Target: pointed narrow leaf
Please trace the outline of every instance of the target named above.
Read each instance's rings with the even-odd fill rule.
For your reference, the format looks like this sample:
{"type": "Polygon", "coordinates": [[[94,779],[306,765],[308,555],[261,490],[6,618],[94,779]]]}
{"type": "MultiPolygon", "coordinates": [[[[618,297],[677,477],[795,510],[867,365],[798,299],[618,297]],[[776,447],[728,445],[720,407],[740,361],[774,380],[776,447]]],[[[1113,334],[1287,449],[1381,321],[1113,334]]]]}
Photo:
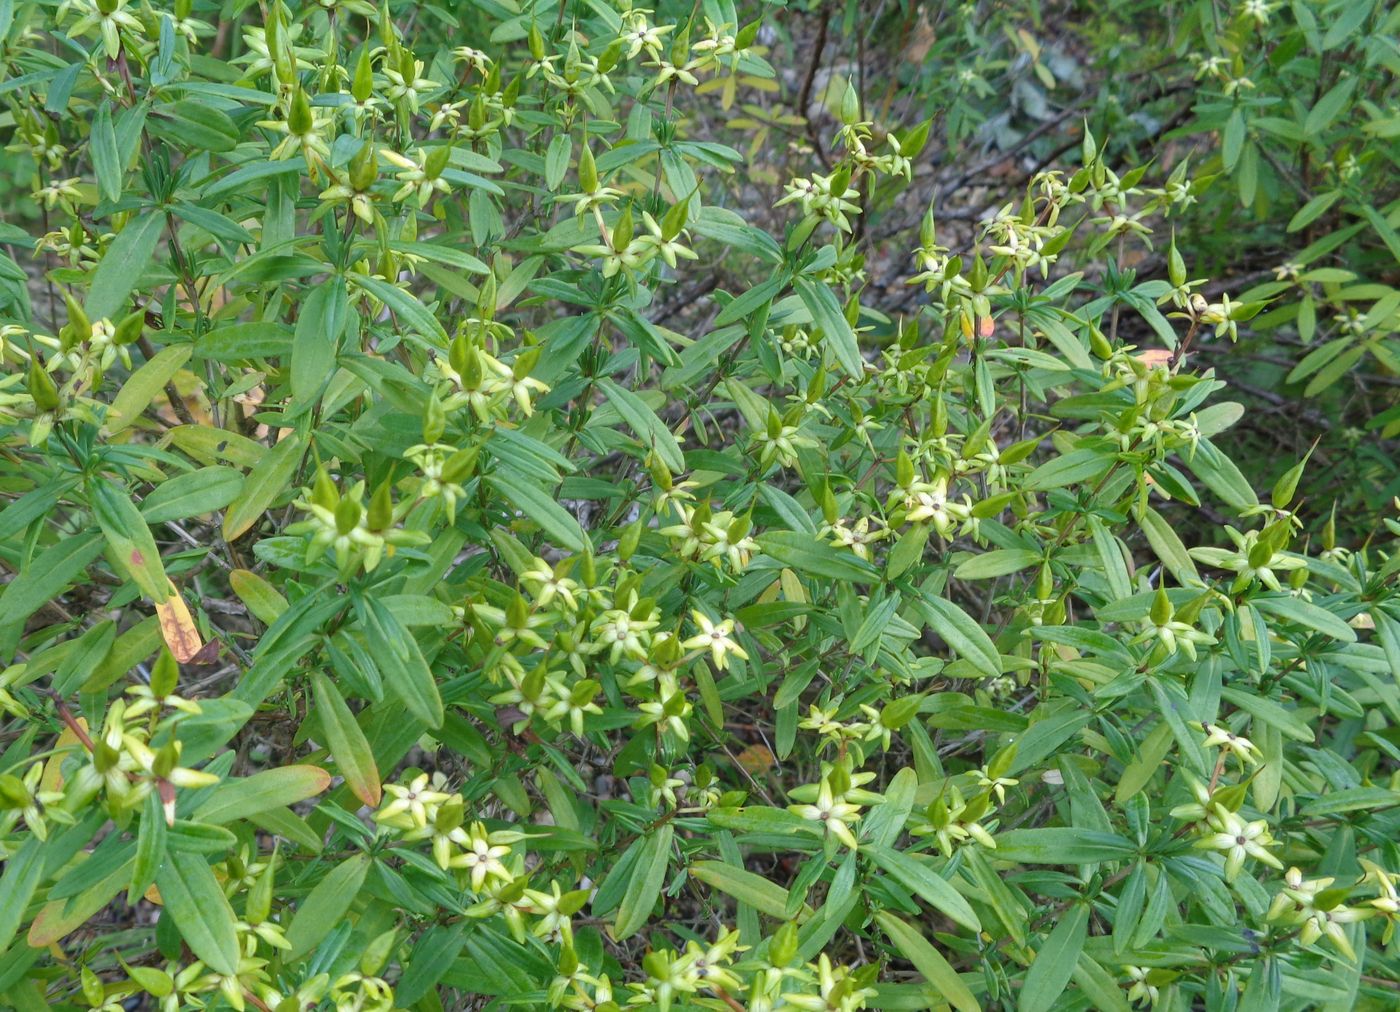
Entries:
{"type": "Polygon", "coordinates": [[[286,939],[292,945],[287,957],[295,959],[308,953],[335,928],[348,912],[356,899],[369,867],[370,860],[365,854],[355,854],[332,869],[302,900],[286,932],[286,939]]]}
{"type": "Polygon", "coordinates": [[[613,935],[619,941],[627,939],[645,926],[660,895],[669,862],[674,826],[670,821],[651,834],[639,855],[638,865],[629,881],[613,926],[613,935]]]}
{"type": "Polygon", "coordinates": [[[334,683],[319,670],[313,670],[312,675],[318,712],[328,747],[339,771],[356,796],[368,806],[378,807],[381,797],[381,784],[379,774],[371,748],[354,716],[334,683]]]}
{"type": "Polygon", "coordinates": [[[1089,915],[1088,906],[1076,903],[1058,922],[1036,955],[1026,976],[1021,992],[1018,1007],[1019,1012],[1048,1012],[1057,1006],[1074,972],[1086,939],[1089,915]]]}
{"type": "Polygon", "coordinates": [[[794,288],[817,328],[821,330],[836,359],[851,377],[861,377],[864,371],[864,361],[861,356],[857,338],[832,290],[824,283],[800,277],[794,280],[794,288]]]}
{"type": "Polygon", "coordinates": [[[978,932],[982,930],[978,917],[964,897],[955,890],[951,884],[922,861],[893,849],[881,846],[866,846],[862,851],[876,864],[927,903],[970,931],[978,932]]]}
{"type": "Polygon", "coordinates": [[[876,921],[902,955],[909,960],[942,997],[960,1012],[981,1012],[981,1007],[972,992],[942,954],[925,938],[924,934],[888,911],[881,911],[876,914],[876,921]]]}
{"type": "Polygon", "coordinates": [[[202,855],[171,851],[157,872],[156,881],[165,910],[194,954],[216,973],[229,975],[237,972],[240,952],[235,915],[206,859],[202,855]]]}

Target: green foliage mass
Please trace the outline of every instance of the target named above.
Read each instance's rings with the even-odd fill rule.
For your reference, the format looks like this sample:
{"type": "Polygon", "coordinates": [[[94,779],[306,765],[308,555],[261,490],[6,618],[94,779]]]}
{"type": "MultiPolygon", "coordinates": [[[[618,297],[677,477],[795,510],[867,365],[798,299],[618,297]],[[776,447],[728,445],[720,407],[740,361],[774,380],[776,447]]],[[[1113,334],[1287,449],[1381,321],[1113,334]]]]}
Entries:
{"type": "Polygon", "coordinates": [[[577,0],[0,2],[4,156],[0,171],[0,624],[0,1006],[22,1010],[753,1010],[1392,1009],[1400,999],[1400,523],[1396,519],[1400,289],[1396,9],[1382,3],[994,4],[577,0]]]}

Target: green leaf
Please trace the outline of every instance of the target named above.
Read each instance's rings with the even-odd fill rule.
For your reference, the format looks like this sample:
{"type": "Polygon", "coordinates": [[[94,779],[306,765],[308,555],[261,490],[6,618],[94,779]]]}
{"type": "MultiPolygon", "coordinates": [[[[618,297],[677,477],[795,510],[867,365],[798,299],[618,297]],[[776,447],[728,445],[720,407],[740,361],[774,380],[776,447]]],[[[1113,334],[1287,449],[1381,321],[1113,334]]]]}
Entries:
{"type": "Polygon", "coordinates": [[[525,516],[539,525],[548,536],[558,545],[576,552],[586,551],[587,537],[575,518],[552,498],[530,482],[520,478],[508,471],[499,470],[487,477],[487,482],[525,516]]]}
{"type": "Polygon", "coordinates": [[[293,397],[293,415],[312,408],[312,399],[325,385],[334,372],[339,343],[350,315],[343,279],[335,278],[315,287],[302,309],[294,332],[291,361],[291,385],[293,397]]]}
{"type": "Polygon", "coordinates": [[[856,334],[852,329],[835,295],[826,284],[802,276],[793,281],[794,288],[817,328],[821,331],[827,344],[842,367],[850,376],[858,378],[864,375],[864,361],[861,356],[856,334]]]}
{"type": "Polygon", "coordinates": [[[1180,584],[1189,586],[1199,579],[1199,574],[1183,543],[1173,527],[1153,507],[1145,506],[1141,511],[1139,522],[1148,541],[1154,552],[1180,584]]]}
{"type": "Polygon", "coordinates": [[[378,277],[356,274],[351,274],[349,279],[380,301],[398,317],[401,326],[406,324],[412,331],[442,347],[448,346],[449,338],[441,324],[422,302],[402,289],[378,277]]]}
{"type": "Polygon", "coordinates": [[[244,475],[235,468],[212,466],[196,470],[170,479],[157,486],[140,504],[141,515],[150,524],[181,520],[211,513],[223,508],[236,498],[244,483],[244,475]]]}
{"type": "Polygon", "coordinates": [[[291,354],[293,330],[284,324],[272,322],[249,322],[228,325],[214,329],[203,335],[195,344],[195,355],[200,358],[223,362],[237,362],[256,359],[275,358],[291,354]]]}
{"type": "Polygon", "coordinates": [[[861,836],[870,845],[888,847],[893,845],[900,835],[913,808],[918,786],[918,773],[912,768],[906,767],[896,772],[884,789],[885,802],[874,809],[862,823],[861,836]]]}
{"type": "Polygon", "coordinates": [[[212,789],[194,813],[199,821],[216,825],[234,821],[262,812],[294,804],[320,794],[330,786],[331,777],[324,769],[308,765],[289,765],[264,771],[245,778],[226,779],[212,789]]]}
{"type": "Polygon", "coordinates": [[[326,738],[326,743],[340,773],[355,795],[369,807],[378,807],[381,797],[381,782],[371,747],[353,714],[333,682],[320,669],[313,669],[312,677],[320,723],[326,738]]]}
{"type": "Polygon", "coordinates": [[[206,232],[216,240],[233,245],[243,244],[252,245],[255,241],[253,236],[240,225],[224,215],[207,208],[185,203],[174,204],[171,209],[174,214],[186,222],[206,232]]]}
{"type": "Polygon", "coordinates": [[[151,260],[164,223],[162,213],[152,211],[127,223],[117,235],[98,264],[93,276],[84,308],[91,320],[114,319],[119,315],[128,295],[151,260]]]}
{"type": "Polygon", "coordinates": [[[923,861],[885,846],[867,845],[861,850],[881,868],[935,909],[974,933],[981,933],[982,927],[976,913],[960,893],[945,879],[934,871],[923,861]]]}
{"type": "Polygon", "coordinates": [[[94,515],[118,563],[146,597],[157,603],[163,602],[170,595],[170,585],[165,573],[160,554],[149,527],[125,491],[107,479],[96,477],[89,484],[89,496],[94,515]]]}
{"type": "Polygon", "coordinates": [[[1329,209],[1343,196],[1343,192],[1339,189],[1318,194],[1311,198],[1295,213],[1286,226],[1286,231],[1292,233],[1305,228],[1329,209]]]}
{"type": "Polygon", "coordinates": [[[102,552],[103,540],[99,532],[89,531],[61,540],[42,551],[6,585],[0,597],[0,620],[6,624],[21,623],[35,611],[62,593],[102,552]]]}
{"type": "Polygon", "coordinates": [[[661,892],[670,858],[674,827],[671,822],[667,822],[648,837],[639,854],[637,866],[629,881],[613,925],[613,935],[619,942],[637,933],[647,922],[661,892]]]}
{"type": "Polygon", "coordinates": [[[233,541],[247,532],[269,507],[289,488],[296,470],[302,458],[301,439],[294,434],[289,434],[274,446],[253,466],[239,495],[228,507],[223,521],[223,536],[226,541],[233,541]]]}
{"type": "Polygon", "coordinates": [[[1230,115],[1222,132],[1221,150],[1224,168],[1228,172],[1234,170],[1239,161],[1246,135],[1245,123],[1243,114],[1237,107],[1230,115]]]}
{"type": "Polygon", "coordinates": [[[881,910],[875,914],[876,921],[902,955],[911,962],[939,994],[959,1012],[981,1012],[981,1008],[974,995],[942,954],[917,930],[890,912],[881,910]]]}
{"type": "Polygon", "coordinates": [[[1280,705],[1253,692],[1248,692],[1235,688],[1227,687],[1221,690],[1221,698],[1249,714],[1253,718],[1273,727],[1289,738],[1310,744],[1316,739],[1314,729],[1294,712],[1285,709],[1280,705]]]}
{"type": "Polygon", "coordinates": [[[42,879],[44,869],[43,842],[30,833],[22,844],[10,854],[0,875],[0,954],[6,950],[18,929],[42,879]]]}
{"type": "Polygon", "coordinates": [[[568,131],[560,131],[550,140],[545,157],[545,187],[551,191],[557,191],[570,167],[572,151],[572,139],[568,131]]]}
{"type": "Polygon", "coordinates": [[[1249,602],[1261,611],[1266,613],[1324,634],[1339,641],[1349,643],[1357,641],[1356,632],[1342,619],[1321,607],[1297,597],[1288,596],[1260,596],[1252,598],[1249,602]]]}
{"type": "Polygon", "coordinates": [[[133,905],[141,899],[151,884],[155,882],[157,874],[166,856],[167,836],[167,824],[158,791],[150,791],[144,800],[137,835],[137,844],[127,896],[128,905],[133,905]]]}
{"type": "Polygon", "coordinates": [[[997,649],[980,625],[955,604],[941,597],[920,593],[915,602],[924,615],[925,622],[957,653],[987,677],[998,677],[1002,672],[1001,660],[997,649]]]}
{"type": "Polygon", "coordinates": [[[296,959],[307,954],[341,922],[355,901],[369,869],[370,859],[366,854],[355,854],[337,865],[302,899],[286,933],[286,937],[291,946],[286,958],[296,959]]]}
{"type": "Polygon", "coordinates": [[[714,322],[714,327],[722,327],[740,320],[756,311],[761,307],[770,304],[785,286],[785,278],[780,275],[776,275],[741,293],[721,310],[714,322]]]}
{"type": "Polygon", "coordinates": [[[785,919],[789,898],[788,890],[756,873],[733,867],[720,861],[699,861],[689,865],[689,872],[695,878],[774,918],[785,919]]]}
{"type": "Polygon", "coordinates": [[[1018,1012],[1049,1012],[1061,998],[1074,972],[1087,935],[1089,908],[1081,903],[1076,903],[1060,918],[1035,957],[1025,978],[1018,1004],[1018,1012]]]}
{"type": "Polygon", "coordinates": [[[89,141],[89,152],[101,195],[105,200],[116,201],[121,197],[123,169],[111,113],[111,101],[104,100],[94,116],[89,141]]]}
{"type": "Polygon", "coordinates": [[[150,109],[148,121],[150,132],[172,145],[214,152],[229,152],[237,146],[241,133],[238,127],[227,114],[207,104],[190,99],[154,106],[150,109]]]}
{"type": "Polygon", "coordinates": [[[999,549],[971,556],[954,568],[953,577],[960,579],[973,580],[995,578],[1011,574],[1041,563],[1043,559],[1041,553],[1026,549],[999,549]]]}
{"type": "Polygon", "coordinates": [[[597,382],[627,424],[648,449],[653,449],[661,460],[674,475],[685,471],[685,460],[678,442],[669,428],[639,396],[607,378],[600,378],[597,382]]]}
{"type": "Polygon", "coordinates": [[[1135,854],[1135,848],[1128,840],[1116,834],[1068,827],[1014,830],[996,835],[996,859],[1026,864],[1077,865],[1124,860],[1135,854]]]}
{"type": "Polygon", "coordinates": [[[1304,133],[1310,138],[1316,138],[1332,124],[1343,111],[1357,85],[1359,79],[1353,75],[1344,78],[1331,88],[1319,99],[1306,116],[1303,127],[1304,133]]]}
{"type": "Polygon", "coordinates": [[[394,1002],[398,1007],[411,1008],[431,990],[442,979],[459,955],[466,940],[467,922],[459,922],[453,925],[432,927],[423,933],[415,944],[409,957],[404,962],[402,975],[394,987],[394,1002]]]}
{"type": "Polygon", "coordinates": [[[133,423],[146,409],[157,395],[191,357],[191,345],[174,345],[163,349],[132,374],[112,401],[105,418],[105,426],[109,434],[120,432],[133,423]]]}
{"type": "Polygon", "coordinates": [[[835,548],[817,540],[809,533],[790,531],[769,531],[755,538],[763,553],[783,564],[806,574],[831,579],[872,583],[878,579],[878,571],[873,565],[850,552],[835,548]]]}
{"type": "Polygon", "coordinates": [[[1078,449],[1052,459],[1037,467],[1022,483],[1024,490],[1043,491],[1096,480],[1114,463],[1115,457],[1109,452],[1087,449],[1078,449]]]}
{"type": "Polygon", "coordinates": [[[755,806],[740,808],[712,808],[707,814],[707,820],[717,827],[742,833],[791,834],[795,832],[813,833],[818,831],[814,824],[787,810],[755,806]]]}
{"type": "Polygon", "coordinates": [[[241,956],[234,913],[206,859],[198,854],[170,852],[156,874],[156,882],[166,914],[170,916],[191,951],[214,972],[227,975],[236,974],[241,956]]]}
{"type": "Polygon", "coordinates": [[[432,729],[441,727],[444,717],[443,703],[437,684],[416,640],[382,601],[371,596],[366,598],[365,614],[371,624],[366,629],[370,648],[390,691],[396,695],[412,715],[432,729]]]}

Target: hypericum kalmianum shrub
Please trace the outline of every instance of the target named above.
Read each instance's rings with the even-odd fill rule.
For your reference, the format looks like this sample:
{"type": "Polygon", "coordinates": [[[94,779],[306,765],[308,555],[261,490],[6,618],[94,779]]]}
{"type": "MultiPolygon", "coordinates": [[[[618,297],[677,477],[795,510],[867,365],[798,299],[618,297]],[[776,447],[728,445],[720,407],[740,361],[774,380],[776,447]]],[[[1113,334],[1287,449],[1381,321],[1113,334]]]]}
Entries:
{"type": "Polygon", "coordinates": [[[1232,341],[1264,307],[1210,287],[1180,255],[1173,228],[1205,184],[1187,164],[1116,169],[1093,136],[989,211],[966,244],[939,232],[935,206],[890,265],[876,262],[862,214],[908,185],[929,137],[929,123],[882,123],[853,82],[775,207],[754,204],[749,155],[706,138],[704,113],[778,88],[756,21],[724,0],[641,9],[621,0],[415,4],[132,5],[123,0],[1,5],[12,177],[28,174],[32,198],[0,238],[43,273],[32,286],[8,258],[0,411],[0,663],[0,1004],[26,1009],[919,1009],[1394,1008],[1400,973],[1391,936],[1400,911],[1400,609],[1395,520],[1376,521],[1364,543],[1338,544],[1328,504],[1298,500],[1302,460],[1261,496],[1227,451],[1242,410],[1196,353],[1232,341]],[[917,289],[902,317],[881,310],[892,273],[917,289]]]}

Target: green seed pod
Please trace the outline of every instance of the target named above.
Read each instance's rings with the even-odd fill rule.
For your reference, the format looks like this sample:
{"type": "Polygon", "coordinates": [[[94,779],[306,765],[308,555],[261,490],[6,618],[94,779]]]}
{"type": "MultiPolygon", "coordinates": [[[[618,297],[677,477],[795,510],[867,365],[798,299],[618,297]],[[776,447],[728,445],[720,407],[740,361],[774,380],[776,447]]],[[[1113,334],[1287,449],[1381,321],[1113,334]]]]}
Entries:
{"type": "Polygon", "coordinates": [[[595,194],[600,186],[595,161],[588,144],[585,139],[580,155],[578,169],[578,177],[581,191],[586,194],[595,194]]]}
{"type": "Polygon", "coordinates": [[[291,134],[298,137],[306,136],[311,133],[315,124],[310,102],[304,90],[298,86],[294,92],[288,113],[288,127],[291,134]]]}
{"type": "MultiPolygon", "coordinates": [[[[489,321],[494,319],[499,292],[497,280],[494,271],[489,271],[482,283],[479,290],[477,302],[477,314],[481,319],[489,321]]],[[[539,352],[536,348],[534,361],[538,360],[539,352]]],[[[519,362],[526,356],[522,356],[516,360],[519,362]]]]}
{"type": "Polygon", "coordinates": [[[642,520],[638,518],[626,527],[619,538],[617,550],[620,560],[624,562],[629,561],[638,546],[644,527],[642,520]]]}
{"type": "Polygon", "coordinates": [[[152,773],[156,776],[163,779],[167,778],[178,764],[179,756],[178,742],[170,741],[156,751],[152,767],[152,773]]]}
{"type": "Polygon", "coordinates": [[[377,179],[378,173],[377,159],[373,143],[367,140],[350,162],[348,176],[351,188],[357,193],[364,193],[369,191],[377,179]]]}
{"type": "Polygon", "coordinates": [[[1113,357],[1113,347],[1106,337],[1098,327],[1091,324],[1089,329],[1090,345],[1092,352],[1100,359],[1106,361],[1113,357]]]}
{"type": "Polygon", "coordinates": [[[426,404],[422,421],[422,429],[424,442],[430,445],[437,443],[442,437],[445,430],[447,418],[443,406],[437,395],[429,396],[426,404]]]}
{"type": "Polygon", "coordinates": [[[635,226],[631,206],[629,205],[623,209],[613,229],[610,244],[613,250],[619,253],[623,252],[630,244],[634,236],[635,226]]]}
{"type": "Polygon", "coordinates": [[[387,530],[393,524],[393,507],[390,483],[387,479],[380,484],[371,498],[369,507],[367,512],[366,523],[369,530],[377,532],[387,530]]]}
{"type": "Polygon", "coordinates": [[[1251,568],[1257,569],[1267,566],[1270,562],[1274,554],[1274,549],[1265,538],[1260,538],[1248,553],[1248,562],[1251,568]]]}
{"type": "Polygon", "coordinates": [[[31,798],[28,790],[21,779],[14,774],[0,774],[0,808],[9,810],[23,808],[30,804],[31,798]]]}
{"type": "Polygon", "coordinates": [[[1237,812],[1243,804],[1249,784],[1246,782],[1218,788],[1212,793],[1211,798],[1212,803],[1219,804],[1231,812],[1237,812]]]}
{"type": "Polygon", "coordinates": [[[51,412],[57,410],[61,403],[57,387],[48,372],[41,366],[37,355],[31,357],[28,378],[28,390],[38,412],[51,412]]]}
{"type": "Polygon", "coordinates": [[[139,340],[144,330],[145,314],[143,310],[136,310],[123,318],[114,329],[113,339],[114,343],[120,346],[129,345],[139,340]]]}
{"type": "Polygon", "coordinates": [[[538,63],[545,58],[545,49],[544,40],[537,25],[532,22],[527,34],[527,43],[532,59],[538,63]]]}
{"type": "Polygon", "coordinates": [[[71,329],[77,342],[85,342],[91,339],[92,333],[92,327],[88,316],[80,304],[75,300],[71,294],[65,291],[64,297],[68,320],[68,325],[71,329]]]}
{"type": "Polygon", "coordinates": [[[896,484],[901,488],[907,489],[912,485],[915,479],[915,471],[913,463],[907,452],[902,448],[897,452],[895,470],[896,484]]]}
{"type": "Polygon", "coordinates": [[[769,962],[775,967],[785,967],[792,963],[797,954],[799,942],[796,925],[791,922],[786,922],[773,934],[769,949],[769,962]]]}
{"type": "Polygon", "coordinates": [[[356,529],[362,514],[362,508],[359,502],[350,498],[343,498],[335,508],[334,513],[337,532],[341,535],[347,535],[356,529]]]}
{"type": "Polygon", "coordinates": [[[443,832],[448,832],[461,826],[465,818],[464,801],[460,795],[455,795],[440,806],[435,821],[436,828],[443,832]]]}
{"type": "Polygon", "coordinates": [[[329,510],[334,510],[340,501],[340,495],[333,481],[325,467],[322,465],[318,467],[313,486],[312,501],[317,505],[329,510]]]}
{"type": "Polygon", "coordinates": [[[451,157],[452,149],[450,145],[442,145],[431,150],[424,161],[424,172],[426,177],[431,180],[439,178],[448,165],[451,157]]]}
{"type": "Polygon", "coordinates": [[[351,85],[351,94],[357,103],[363,104],[373,96],[373,66],[368,44],[362,46],[357,57],[351,85]]]}
{"type": "Polygon", "coordinates": [[[1175,245],[1175,236],[1173,230],[1168,252],[1168,264],[1169,280],[1174,287],[1179,288],[1186,284],[1187,279],[1184,261],[1175,245]]]}
{"type": "Polygon", "coordinates": [[[842,96],[839,113],[841,121],[845,126],[851,126],[859,121],[860,113],[860,97],[856,90],[852,81],[848,79],[847,84],[842,96]]]}
{"type": "Polygon", "coordinates": [[[158,699],[164,699],[174,693],[178,687],[179,667],[169,648],[161,650],[151,671],[150,688],[153,695],[158,699]]]}
{"type": "Polygon", "coordinates": [[[1159,586],[1154,597],[1150,613],[1151,621],[1158,626],[1163,626],[1170,622],[1174,613],[1173,606],[1164,587],[1159,586]]]}
{"type": "MultiPolygon", "coordinates": [[[[105,1003],[105,989],[100,978],[90,969],[84,965],[80,972],[80,985],[84,996],[92,1008],[97,1008],[105,1003]]],[[[99,0],[99,9],[103,1],[99,0]]]]}
{"type": "Polygon", "coordinates": [[[444,464],[441,474],[444,481],[455,484],[459,484],[473,472],[480,450],[474,446],[460,449],[451,455],[444,464]]]}

